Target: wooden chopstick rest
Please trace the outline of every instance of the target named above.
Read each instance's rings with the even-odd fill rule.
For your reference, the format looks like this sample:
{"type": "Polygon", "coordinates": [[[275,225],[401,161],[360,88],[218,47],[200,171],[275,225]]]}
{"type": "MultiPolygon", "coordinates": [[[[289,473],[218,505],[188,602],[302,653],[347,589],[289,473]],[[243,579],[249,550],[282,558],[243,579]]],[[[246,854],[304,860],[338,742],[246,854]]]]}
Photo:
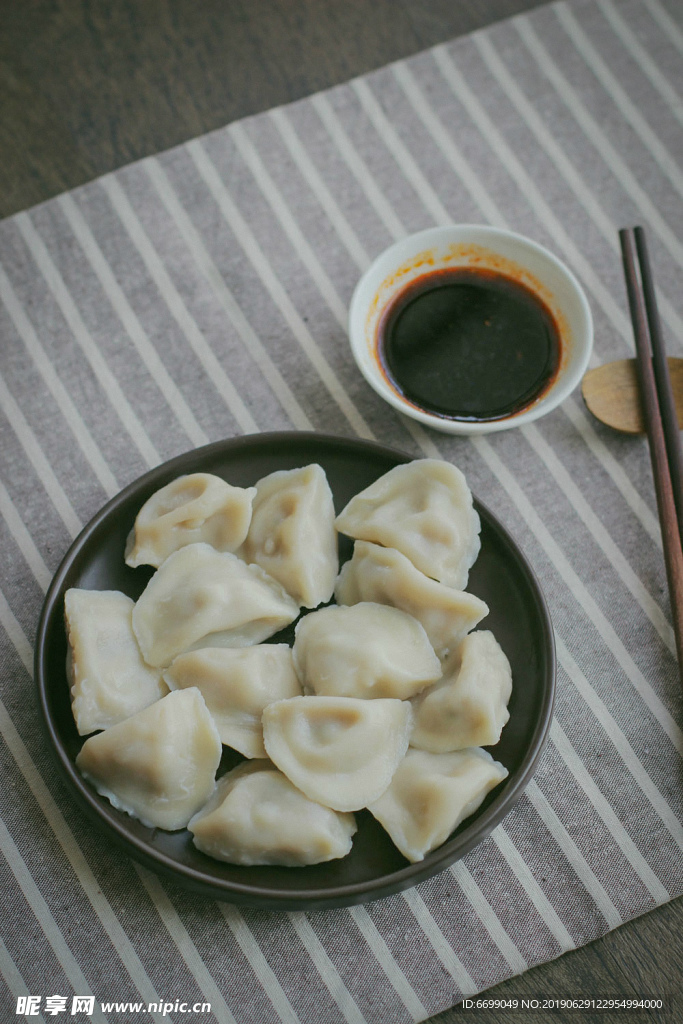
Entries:
{"type": "MultiPolygon", "coordinates": [[[[633,434],[645,434],[646,429],[641,400],[636,359],[632,358],[608,363],[590,370],[584,375],[581,386],[583,398],[589,410],[597,419],[616,430],[633,434]]],[[[679,427],[683,430],[683,358],[667,357],[679,427]]]]}

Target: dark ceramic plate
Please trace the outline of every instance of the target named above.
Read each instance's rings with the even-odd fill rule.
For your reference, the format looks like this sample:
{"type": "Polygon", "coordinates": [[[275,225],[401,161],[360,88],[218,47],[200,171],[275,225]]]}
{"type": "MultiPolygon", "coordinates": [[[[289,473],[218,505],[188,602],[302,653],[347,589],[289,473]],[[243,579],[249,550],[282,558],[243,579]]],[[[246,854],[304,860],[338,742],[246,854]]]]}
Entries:
{"type": "MultiPolygon", "coordinates": [[[[487,602],[491,613],[481,626],[492,630],[511,662],[514,682],[509,721],[493,754],[511,773],[505,783],[490,794],[477,813],[465,821],[441,847],[416,864],[408,864],[369,812],[360,811],[352,852],[344,859],[302,868],[233,866],[213,860],[196,850],[187,831],[171,833],[147,827],[115,809],[83,780],[73,764],[83,741],[75,729],[65,671],[66,641],[63,619],[63,595],[69,587],[121,590],[137,600],[152,573],[148,568],[129,569],[123,561],[124,542],[140,507],[153,492],[180,474],[199,471],[211,472],[238,486],[249,486],[273,470],[293,468],[316,462],[326,470],[338,512],[352,496],[394,466],[411,460],[400,452],[369,442],[302,433],[256,435],[223,441],[187,453],[147,473],[110,501],[83,531],[67,553],[49,589],[38,628],[36,651],[36,679],[49,736],[71,792],[107,840],[114,840],[134,859],[212,897],[272,909],[307,909],[340,906],[372,900],[414,885],[448,866],[480,842],[508,812],[530,778],[550,726],[555,682],[554,636],[544,598],[530,566],[509,535],[486,508],[477,503],[482,522],[482,547],[467,588],[487,602]]],[[[221,771],[233,766],[242,757],[228,750],[222,761],[221,771]]],[[[351,542],[341,537],[341,560],[351,557],[351,542]]],[[[271,639],[292,641],[293,626],[271,639]]]]}

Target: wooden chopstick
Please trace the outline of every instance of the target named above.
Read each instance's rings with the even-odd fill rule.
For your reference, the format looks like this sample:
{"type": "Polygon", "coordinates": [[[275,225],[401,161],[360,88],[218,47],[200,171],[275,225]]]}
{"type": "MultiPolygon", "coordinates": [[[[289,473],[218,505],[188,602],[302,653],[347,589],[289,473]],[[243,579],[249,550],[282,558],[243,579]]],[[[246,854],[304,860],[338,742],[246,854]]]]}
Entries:
{"type": "Polygon", "coordinates": [[[683,539],[683,453],[681,447],[680,431],[666,353],[663,340],[645,234],[643,228],[639,226],[633,229],[638,257],[650,338],[654,374],[667,453],[668,464],[677,514],[679,532],[683,539]]]}
{"type": "Polygon", "coordinates": [[[662,415],[662,405],[666,406],[666,384],[662,385],[663,400],[659,396],[653,362],[655,345],[658,351],[658,360],[663,365],[662,380],[668,380],[668,369],[659,328],[649,263],[640,261],[641,280],[639,280],[636,258],[638,251],[636,240],[641,235],[640,251],[646,254],[642,229],[628,228],[619,232],[626,284],[637,355],[637,364],[643,409],[651,457],[660,522],[680,673],[683,682],[683,553],[672,480],[677,470],[680,478],[680,440],[672,460],[679,465],[671,471],[662,415]],[[650,289],[650,312],[655,312],[652,325],[649,321],[645,294],[650,289]]]}

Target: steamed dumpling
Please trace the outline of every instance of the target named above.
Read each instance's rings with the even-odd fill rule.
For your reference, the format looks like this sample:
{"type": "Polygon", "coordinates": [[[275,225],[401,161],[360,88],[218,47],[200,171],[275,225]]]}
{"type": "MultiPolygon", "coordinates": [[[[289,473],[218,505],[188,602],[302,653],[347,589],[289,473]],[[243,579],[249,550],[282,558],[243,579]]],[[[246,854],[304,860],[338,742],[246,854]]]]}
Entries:
{"type": "Polygon", "coordinates": [[[193,834],[195,847],[208,855],[226,862],[244,865],[275,865],[296,866],[320,863],[346,856],[351,849],[353,836],[357,829],[354,817],[351,813],[339,813],[310,800],[266,759],[243,763],[220,779],[211,800],[191,820],[188,827],[193,834]]]}
{"type": "Polygon", "coordinates": [[[301,687],[294,669],[292,651],[287,644],[261,644],[244,648],[204,648],[179,655],[164,673],[164,678],[172,691],[194,686],[200,690],[216,723],[222,742],[250,758],[265,757],[261,719],[263,710],[271,702],[302,694],[301,687]]]}
{"type": "Polygon", "coordinates": [[[432,459],[423,459],[396,466],[351,499],[336,521],[337,530],[351,537],[369,541],[399,550],[424,574],[462,591],[467,583],[469,569],[476,559],[480,546],[480,519],[473,506],[472,496],[462,472],[448,462],[432,459]]]}
{"type": "Polygon", "coordinates": [[[199,691],[194,688],[169,694],[146,709],[86,740],[76,759],[76,765],[87,780],[117,808],[138,819],[147,826],[173,830],[184,828],[195,813],[206,803],[214,788],[222,747],[216,727],[199,691]]]}
{"type": "Polygon", "coordinates": [[[411,746],[434,752],[451,751],[473,746],[491,746],[499,741],[502,729],[509,719],[507,705],[511,695],[512,679],[509,661],[491,632],[482,630],[469,634],[446,667],[444,678],[433,687],[417,696],[414,701],[415,722],[411,742],[411,746]]]}
{"type": "Polygon", "coordinates": [[[490,790],[506,778],[509,772],[487,752],[478,748],[443,754],[436,754],[415,750],[411,748],[399,766],[388,788],[383,795],[368,808],[388,833],[398,849],[411,862],[421,861],[427,853],[441,845],[464,819],[476,811],[490,790]]]}
{"type": "Polygon", "coordinates": [[[169,556],[152,578],[133,610],[133,628],[144,658],[150,665],[165,667],[181,652],[198,648],[222,646],[240,647],[259,643],[293,621],[299,613],[299,607],[280,585],[256,565],[248,565],[231,553],[218,552],[207,544],[199,543],[186,546],[169,556]]]}
{"type": "Polygon", "coordinates": [[[442,584],[420,572],[407,557],[397,550],[366,541],[358,540],[354,544],[353,557],[343,567],[335,586],[335,598],[339,605],[351,605],[366,601],[389,605],[402,609],[422,624],[433,647],[440,657],[455,649],[465,637],[489,611],[486,603],[474,595],[442,584]]]}
{"type": "Polygon", "coordinates": [[[329,606],[305,616],[297,625],[293,651],[296,670],[305,688],[317,694],[361,698],[390,698],[407,699],[441,677],[442,668],[423,628],[418,621],[399,609],[374,603],[360,603],[349,607],[329,606]]]}
{"type": "Polygon", "coordinates": [[[247,562],[254,562],[282,584],[285,589],[302,607],[313,608],[331,598],[338,567],[337,536],[334,526],[335,515],[332,495],[324,470],[317,463],[302,468],[277,471],[257,481],[251,524],[245,542],[239,553],[247,562]]]}
{"type": "Polygon", "coordinates": [[[78,732],[82,735],[105,729],[127,718],[163,697],[168,691],[159,671],[144,663],[132,627],[132,614],[134,603],[128,596],[117,591],[91,591],[71,588],[65,593],[65,615],[68,641],[67,672],[71,690],[72,708],[78,732]]]}
{"type": "Polygon", "coordinates": [[[235,551],[246,537],[250,522],[255,489],[234,487],[215,475],[204,473],[194,473],[174,480],[153,494],[140,509],[128,540],[125,561],[131,567],[147,564],[157,567],[174,551],[190,543],[205,542],[220,551],[235,551]]]}
{"type": "Polygon", "coordinates": [[[340,811],[356,811],[378,798],[388,785],[407,748],[412,721],[410,703],[394,699],[362,700],[346,697],[302,696],[270,704],[263,712],[264,743],[269,757],[299,790],[312,800],[340,811]]]}

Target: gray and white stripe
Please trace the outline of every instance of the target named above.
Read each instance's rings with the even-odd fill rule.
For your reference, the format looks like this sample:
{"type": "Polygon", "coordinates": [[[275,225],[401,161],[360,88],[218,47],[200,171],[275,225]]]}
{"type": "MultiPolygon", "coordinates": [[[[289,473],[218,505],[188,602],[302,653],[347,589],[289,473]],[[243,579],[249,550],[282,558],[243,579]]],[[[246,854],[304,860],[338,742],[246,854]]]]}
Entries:
{"type": "MultiPolygon", "coordinates": [[[[0,514],[8,574],[0,592],[1,733],[9,774],[26,793],[19,830],[10,786],[2,838],[16,891],[45,937],[34,956],[62,971],[74,990],[90,983],[90,936],[95,936],[112,986],[101,998],[137,990],[146,1002],[185,995],[164,991],[168,971],[211,1003],[216,1021],[303,1021],[302,1007],[321,1006],[321,1020],[371,1024],[376,1006],[390,1024],[417,1021],[534,963],[568,949],[681,892],[683,793],[670,781],[680,779],[680,706],[657,524],[645,445],[615,437],[592,423],[576,399],[529,429],[474,442],[434,435],[385,408],[357,376],[344,342],[345,308],[358,275],[385,244],[418,227],[472,216],[528,233],[559,251],[583,280],[597,314],[596,361],[629,354],[632,343],[619,273],[615,232],[623,211],[649,224],[654,257],[683,266],[683,224],[671,211],[671,194],[681,194],[683,43],[678,11],[655,0],[582,0],[544,8],[299,103],[246,121],[120,172],[0,225],[0,323],[8,341],[0,351],[0,429],[6,432],[0,514]],[[30,631],[54,564],[84,518],[137,473],[185,447],[221,437],[221,409],[227,431],[334,429],[455,461],[521,542],[544,582],[557,632],[562,687],[548,751],[524,799],[485,844],[438,878],[374,906],[318,915],[291,914],[272,933],[259,915],[190,901],[97,843],[52,775],[26,692],[31,671],[30,631]],[[124,269],[137,264],[146,278],[144,301],[124,269]],[[174,333],[172,360],[159,342],[170,325],[174,333]],[[368,966],[352,976],[344,948],[368,966]],[[595,857],[592,824],[607,838],[595,857]],[[474,949],[466,922],[475,920],[480,938],[474,949]],[[62,891],[73,892],[73,911],[58,902],[62,891]],[[652,49],[665,41],[667,63],[652,49]],[[607,131],[598,116],[613,111],[607,131]],[[118,354],[131,354],[125,373],[118,354]]],[[[665,326],[681,334],[683,303],[668,265],[661,274],[660,299],[665,326]]],[[[27,970],[0,947],[9,994],[26,994],[27,970]]]]}

